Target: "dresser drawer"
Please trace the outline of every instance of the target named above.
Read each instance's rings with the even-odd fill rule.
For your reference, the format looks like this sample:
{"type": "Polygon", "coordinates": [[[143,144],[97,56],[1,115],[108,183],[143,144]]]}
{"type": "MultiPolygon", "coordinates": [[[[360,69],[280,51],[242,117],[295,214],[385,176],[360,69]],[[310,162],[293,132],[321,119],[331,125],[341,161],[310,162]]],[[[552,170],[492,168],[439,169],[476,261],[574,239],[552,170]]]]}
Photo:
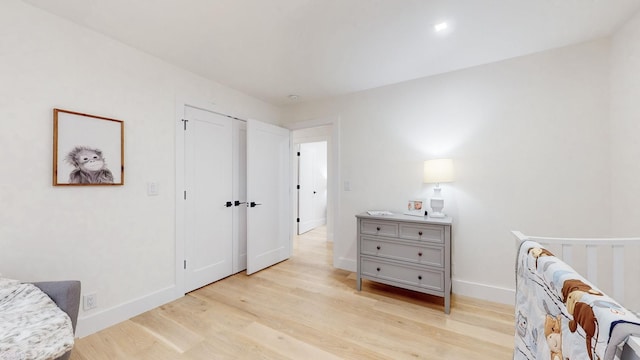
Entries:
{"type": "Polygon", "coordinates": [[[413,244],[406,242],[393,241],[367,236],[362,236],[360,240],[361,242],[361,253],[364,255],[378,256],[403,261],[443,268],[445,263],[444,257],[444,247],[435,245],[431,246],[419,244],[413,244]]]}
{"type": "Polygon", "coordinates": [[[443,226],[423,225],[419,224],[401,223],[399,226],[399,237],[403,239],[415,240],[436,243],[443,244],[445,236],[443,226]]]}
{"type": "Polygon", "coordinates": [[[362,257],[361,260],[362,275],[377,280],[384,280],[398,283],[398,286],[407,285],[420,288],[428,289],[434,291],[444,291],[444,271],[428,269],[422,269],[408,266],[404,266],[374,259],[362,257]]]}
{"type": "Polygon", "coordinates": [[[398,225],[397,223],[381,221],[372,221],[366,220],[361,222],[361,234],[378,235],[396,237],[398,236],[398,225]]]}

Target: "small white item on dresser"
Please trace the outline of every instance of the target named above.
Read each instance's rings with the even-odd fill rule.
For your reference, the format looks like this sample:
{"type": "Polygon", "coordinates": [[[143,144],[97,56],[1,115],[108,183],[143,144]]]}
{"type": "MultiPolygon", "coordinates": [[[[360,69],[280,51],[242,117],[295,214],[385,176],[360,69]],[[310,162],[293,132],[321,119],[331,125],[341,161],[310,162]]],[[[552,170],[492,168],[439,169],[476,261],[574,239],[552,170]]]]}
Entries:
{"type": "Polygon", "coordinates": [[[393,215],[393,213],[389,211],[383,210],[371,210],[366,212],[369,213],[367,214],[374,216],[380,216],[389,215],[393,215]]]}

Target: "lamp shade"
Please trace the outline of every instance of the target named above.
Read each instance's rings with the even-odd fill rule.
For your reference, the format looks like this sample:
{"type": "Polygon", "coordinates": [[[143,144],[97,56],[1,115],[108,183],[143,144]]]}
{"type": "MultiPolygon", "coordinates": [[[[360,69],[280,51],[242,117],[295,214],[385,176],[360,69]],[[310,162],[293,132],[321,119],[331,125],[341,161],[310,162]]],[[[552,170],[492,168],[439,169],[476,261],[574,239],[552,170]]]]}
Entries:
{"type": "Polygon", "coordinates": [[[453,163],[452,159],[437,159],[433,160],[429,160],[424,162],[424,183],[439,183],[450,182],[454,180],[453,171],[453,163]]]}

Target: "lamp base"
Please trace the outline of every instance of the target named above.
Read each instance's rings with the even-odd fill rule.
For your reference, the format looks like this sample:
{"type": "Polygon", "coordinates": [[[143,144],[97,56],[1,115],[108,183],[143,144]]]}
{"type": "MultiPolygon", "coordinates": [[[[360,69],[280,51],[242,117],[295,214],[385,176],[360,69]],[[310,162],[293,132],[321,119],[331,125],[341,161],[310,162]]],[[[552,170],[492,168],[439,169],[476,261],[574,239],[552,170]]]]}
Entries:
{"type": "Polygon", "coordinates": [[[445,214],[442,211],[444,204],[444,200],[441,196],[441,190],[438,184],[434,189],[434,194],[430,201],[430,205],[432,209],[432,211],[428,216],[432,218],[445,218],[445,214]]]}

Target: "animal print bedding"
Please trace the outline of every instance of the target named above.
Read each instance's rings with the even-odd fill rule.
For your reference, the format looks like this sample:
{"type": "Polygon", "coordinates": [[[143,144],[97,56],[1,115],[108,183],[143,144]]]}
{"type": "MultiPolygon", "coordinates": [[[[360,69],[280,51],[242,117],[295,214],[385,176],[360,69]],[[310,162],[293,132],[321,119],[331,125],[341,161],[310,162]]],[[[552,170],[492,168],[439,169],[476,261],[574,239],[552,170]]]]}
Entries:
{"type": "Polygon", "coordinates": [[[73,347],[74,339],[72,324],[68,315],[63,311],[43,292],[32,284],[23,284],[18,281],[0,278],[0,359],[7,360],[55,359],[68,351],[73,347]]]}
{"type": "Polygon", "coordinates": [[[516,326],[514,359],[547,359],[554,360],[577,359],[619,359],[622,347],[630,335],[640,335],[640,319],[587,281],[560,259],[536,242],[526,241],[521,244],[516,265],[516,326]]]}

